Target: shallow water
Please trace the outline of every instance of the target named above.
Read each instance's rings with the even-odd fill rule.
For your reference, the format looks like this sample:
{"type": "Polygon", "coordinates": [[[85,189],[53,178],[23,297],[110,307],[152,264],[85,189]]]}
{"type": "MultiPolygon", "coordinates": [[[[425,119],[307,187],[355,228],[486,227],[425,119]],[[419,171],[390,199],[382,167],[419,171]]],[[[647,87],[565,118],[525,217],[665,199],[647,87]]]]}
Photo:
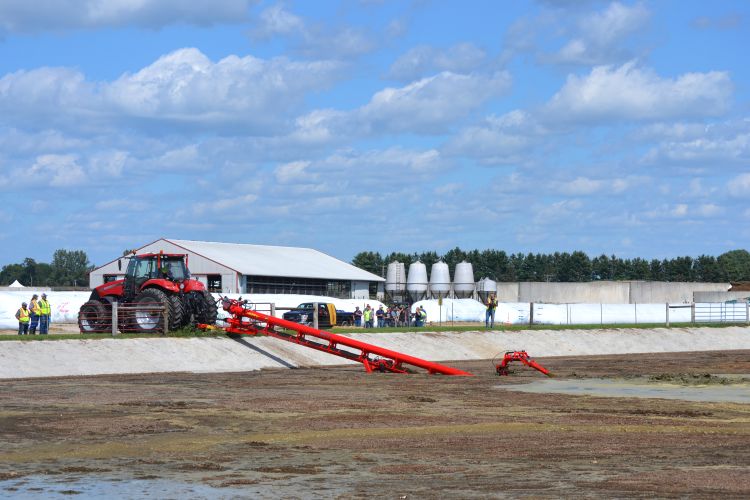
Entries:
{"type": "Polygon", "coordinates": [[[94,476],[90,476],[74,478],[62,476],[27,476],[0,482],[0,498],[28,499],[47,498],[59,499],[112,498],[148,498],[171,499],[192,498],[201,499],[260,498],[271,498],[271,490],[266,487],[264,492],[255,485],[245,488],[220,488],[198,483],[190,483],[166,479],[119,479],[94,476]]]}
{"type": "Polygon", "coordinates": [[[565,380],[551,379],[545,379],[525,384],[495,386],[501,389],[523,392],[538,393],[553,393],[577,395],[586,395],[602,397],[630,397],[671,399],[702,402],[729,402],[750,404],[750,383],[739,383],[728,385],[693,385],[689,386],[665,383],[648,382],[644,379],[625,380],[621,379],[616,380],[591,378],[592,379],[569,379],[565,380]]]}

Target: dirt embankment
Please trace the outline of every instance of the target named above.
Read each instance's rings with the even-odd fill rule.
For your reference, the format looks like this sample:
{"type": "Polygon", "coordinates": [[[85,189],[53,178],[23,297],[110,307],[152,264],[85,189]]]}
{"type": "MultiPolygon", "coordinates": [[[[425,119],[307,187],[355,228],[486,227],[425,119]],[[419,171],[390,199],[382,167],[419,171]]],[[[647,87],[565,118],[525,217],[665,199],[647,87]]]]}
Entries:
{"type": "MultiPolygon", "coordinates": [[[[504,390],[505,385],[540,380],[541,373],[516,365],[510,377],[497,377],[489,361],[457,362],[456,366],[477,373],[476,378],[419,375],[365,374],[360,367],[270,370],[249,373],[137,375],[0,381],[0,480],[3,494],[23,493],[35,477],[53,478],[60,484],[82,478],[100,481],[168,480],[214,488],[217,495],[236,487],[246,495],[403,498],[529,496],[560,497],[688,496],[738,498],[750,496],[750,405],[625,397],[611,398],[557,394],[529,394],[504,390]]],[[[634,375],[655,375],[654,383],[670,383],[702,374],[750,374],[750,351],[537,359],[563,380],[574,382],[591,377],[625,379],[634,375]]]]}

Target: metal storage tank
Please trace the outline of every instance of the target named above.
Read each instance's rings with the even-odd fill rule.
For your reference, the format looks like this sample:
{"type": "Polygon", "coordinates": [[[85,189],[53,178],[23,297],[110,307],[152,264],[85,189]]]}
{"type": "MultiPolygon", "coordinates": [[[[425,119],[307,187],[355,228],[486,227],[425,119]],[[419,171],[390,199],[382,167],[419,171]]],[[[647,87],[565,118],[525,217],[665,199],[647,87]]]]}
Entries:
{"type": "Polygon", "coordinates": [[[399,302],[404,301],[406,297],[406,275],[404,263],[395,261],[388,264],[386,275],[385,291],[387,295],[392,301],[399,302]]]}
{"type": "Polygon", "coordinates": [[[406,287],[408,292],[412,298],[413,301],[417,301],[422,299],[426,296],[428,285],[427,273],[425,264],[418,261],[411,264],[409,268],[406,287]]]}
{"type": "Polygon", "coordinates": [[[448,265],[444,261],[440,261],[433,264],[431,268],[430,281],[430,293],[433,298],[446,297],[450,292],[450,277],[448,265]]]}
{"type": "Polygon", "coordinates": [[[489,278],[485,277],[477,283],[477,291],[482,301],[486,302],[487,298],[491,293],[497,295],[497,283],[493,280],[489,278]]]}
{"type": "Polygon", "coordinates": [[[404,263],[395,261],[388,264],[386,278],[385,291],[391,293],[403,293],[406,289],[406,275],[404,263]]]}
{"type": "Polygon", "coordinates": [[[464,261],[456,265],[454,276],[454,293],[456,297],[462,298],[471,297],[475,289],[475,284],[472,264],[468,262],[464,261]]]}

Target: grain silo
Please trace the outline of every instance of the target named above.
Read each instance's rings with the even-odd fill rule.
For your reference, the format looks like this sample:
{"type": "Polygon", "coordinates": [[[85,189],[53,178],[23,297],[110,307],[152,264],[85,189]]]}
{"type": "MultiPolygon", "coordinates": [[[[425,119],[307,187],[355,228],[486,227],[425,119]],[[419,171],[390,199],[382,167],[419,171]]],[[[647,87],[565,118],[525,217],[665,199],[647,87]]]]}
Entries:
{"type": "Polygon", "coordinates": [[[450,281],[450,277],[448,265],[442,261],[432,264],[429,285],[430,283],[430,293],[433,298],[445,297],[449,295],[451,286],[450,281]]]}
{"type": "Polygon", "coordinates": [[[497,297],[497,283],[493,280],[489,278],[485,277],[477,283],[477,292],[480,298],[484,302],[486,302],[488,296],[492,293],[497,297]]]}
{"type": "Polygon", "coordinates": [[[475,284],[472,264],[468,262],[464,261],[457,264],[455,269],[453,290],[456,297],[461,298],[471,297],[473,295],[475,288],[475,284]]]}
{"type": "Polygon", "coordinates": [[[428,283],[426,267],[424,263],[418,261],[411,264],[409,268],[406,287],[409,294],[414,302],[421,300],[427,295],[428,283]]]}
{"type": "Polygon", "coordinates": [[[406,275],[404,263],[396,261],[389,263],[387,268],[385,290],[387,295],[392,302],[401,302],[406,300],[406,275]]]}

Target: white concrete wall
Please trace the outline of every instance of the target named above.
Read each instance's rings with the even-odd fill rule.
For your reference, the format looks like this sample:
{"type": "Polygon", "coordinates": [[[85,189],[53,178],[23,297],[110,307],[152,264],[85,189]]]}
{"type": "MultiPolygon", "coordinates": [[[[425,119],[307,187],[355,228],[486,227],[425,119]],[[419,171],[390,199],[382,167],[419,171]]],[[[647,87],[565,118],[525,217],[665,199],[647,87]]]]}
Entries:
{"type": "Polygon", "coordinates": [[[680,282],[655,282],[635,281],[630,283],[630,303],[691,303],[693,300],[693,293],[697,291],[726,291],[732,286],[728,283],[702,283],[680,282]]]}
{"type": "Polygon", "coordinates": [[[496,299],[497,297],[498,302],[519,302],[519,282],[499,282],[496,284],[497,288],[496,299]]]}
{"type": "MultiPolygon", "coordinates": [[[[268,337],[247,337],[242,343],[226,338],[173,338],[74,340],[39,342],[7,341],[0,343],[0,379],[132,373],[253,371],[265,368],[280,368],[353,364],[339,357],[268,337]]],[[[495,331],[423,333],[419,332],[363,333],[347,335],[354,339],[431,361],[489,359],[509,349],[526,349],[533,357],[594,355],[659,352],[707,351],[750,349],[750,337],[744,327],[712,328],[605,330],[528,331],[508,332],[495,331]]]]}
{"type": "Polygon", "coordinates": [[[620,303],[625,304],[629,303],[629,282],[597,281],[596,282],[580,283],[523,282],[519,284],[519,302],[569,303],[607,303],[611,304],[620,303]]]}
{"type": "Polygon", "coordinates": [[[734,300],[738,301],[747,301],[750,296],[750,291],[730,292],[711,292],[697,291],[693,293],[693,302],[699,302],[708,303],[725,302],[734,300]]]}

